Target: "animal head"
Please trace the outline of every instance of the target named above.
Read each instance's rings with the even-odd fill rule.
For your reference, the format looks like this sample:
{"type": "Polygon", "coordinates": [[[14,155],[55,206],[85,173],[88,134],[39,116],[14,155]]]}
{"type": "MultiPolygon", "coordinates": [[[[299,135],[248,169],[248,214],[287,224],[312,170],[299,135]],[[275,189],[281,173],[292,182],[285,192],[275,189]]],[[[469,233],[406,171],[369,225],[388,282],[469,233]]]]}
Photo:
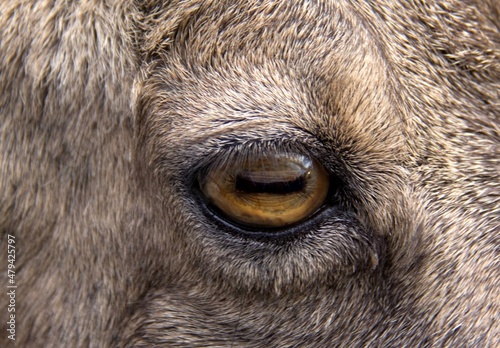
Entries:
{"type": "MultiPolygon", "coordinates": [[[[15,266],[15,273],[2,273],[3,285],[13,278],[14,311],[8,311],[2,342],[28,346],[118,346],[122,347],[213,346],[495,346],[499,344],[498,236],[499,216],[498,114],[500,75],[499,5],[493,1],[372,2],[338,1],[117,1],[55,2],[41,1],[11,1],[1,6],[0,116],[0,221],[2,259],[15,266]]],[[[1,296],[0,302],[6,313],[12,298],[1,296]]]]}

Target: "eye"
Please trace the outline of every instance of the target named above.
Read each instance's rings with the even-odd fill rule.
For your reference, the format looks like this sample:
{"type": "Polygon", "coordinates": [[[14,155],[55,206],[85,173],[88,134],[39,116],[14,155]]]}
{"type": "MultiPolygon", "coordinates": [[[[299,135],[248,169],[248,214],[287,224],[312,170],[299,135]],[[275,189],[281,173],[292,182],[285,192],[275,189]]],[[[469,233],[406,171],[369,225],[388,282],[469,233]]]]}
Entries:
{"type": "Polygon", "coordinates": [[[324,204],[329,188],[329,181],[327,173],[317,161],[304,155],[285,153],[280,154],[270,154],[242,159],[237,157],[227,160],[223,166],[213,166],[200,181],[200,188],[206,199],[222,214],[228,219],[238,224],[256,228],[279,228],[295,224],[304,220],[315,212],[324,204]]]}

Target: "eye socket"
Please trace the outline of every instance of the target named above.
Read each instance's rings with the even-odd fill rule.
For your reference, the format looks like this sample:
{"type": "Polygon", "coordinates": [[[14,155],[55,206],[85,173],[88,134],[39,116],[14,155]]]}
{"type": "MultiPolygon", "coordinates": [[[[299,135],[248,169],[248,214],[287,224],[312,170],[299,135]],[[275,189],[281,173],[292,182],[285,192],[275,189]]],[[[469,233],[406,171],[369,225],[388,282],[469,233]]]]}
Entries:
{"type": "Polygon", "coordinates": [[[256,228],[279,228],[295,224],[307,218],[321,207],[326,199],[329,188],[329,179],[327,173],[317,161],[304,155],[287,153],[269,154],[242,159],[237,157],[230,159],[222,166],[213,166],[200,181],[200,188],[206,199],[228,218],[238,224],[256,228]]]}

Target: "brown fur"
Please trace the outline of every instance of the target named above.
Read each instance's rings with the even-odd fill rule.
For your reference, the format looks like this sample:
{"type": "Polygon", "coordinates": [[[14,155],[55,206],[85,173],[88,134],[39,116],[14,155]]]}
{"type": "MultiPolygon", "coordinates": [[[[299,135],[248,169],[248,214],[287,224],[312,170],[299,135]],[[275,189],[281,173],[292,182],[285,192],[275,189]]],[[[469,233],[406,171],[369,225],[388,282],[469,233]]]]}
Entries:
{"type": "MultiPolygon", "coordinates": [[[[16,344],[20,347],[279,346],[500,347],[499,199],[500,5],[495,1],[308,1],[168,1],[46,1],[13,0],[0,4],[0,247],[2,288],[6,284],[7,234],[16,235],[16,344]],[[274,241],[248,240],[219,226],[204,211],[191,187],[197,169],[231,153],[257,153],[266,150],[290,149],[310,153],[343,182],[341,210],[327,210],[319,222],[302,224],[300,238],[274,241]]],[[[2,327],[0,346],[12,344],[6,334],[8,296],[0,296],[2,327]]]]}

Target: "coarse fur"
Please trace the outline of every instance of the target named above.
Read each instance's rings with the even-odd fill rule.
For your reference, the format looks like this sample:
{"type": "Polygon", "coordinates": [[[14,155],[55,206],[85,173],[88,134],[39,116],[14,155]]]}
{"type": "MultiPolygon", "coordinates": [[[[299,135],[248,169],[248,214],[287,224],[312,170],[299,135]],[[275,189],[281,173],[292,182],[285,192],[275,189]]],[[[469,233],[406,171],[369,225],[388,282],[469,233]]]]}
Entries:
{"type": "Polygon", "coordinates": [[[9,0],[0,4],[0,166],[1,346],[36,347],[339,347],[500,347],[499,128],[500,86],[500,4],[497,0],[401,1],[318,0],[314,1],[243,0],[101,1],[9,0]],[[318,159],[339,183],[337,206],[329,207],[285,236],[261,240],[246,237],[205,209],[196,186],[197,175],[210,165],[222,165],[227,158],[285,151],[302,152],[318,159]],[[15,341],[8,339],[7,250],[8,236],[15,236],[16,328],[15,341]]]}

